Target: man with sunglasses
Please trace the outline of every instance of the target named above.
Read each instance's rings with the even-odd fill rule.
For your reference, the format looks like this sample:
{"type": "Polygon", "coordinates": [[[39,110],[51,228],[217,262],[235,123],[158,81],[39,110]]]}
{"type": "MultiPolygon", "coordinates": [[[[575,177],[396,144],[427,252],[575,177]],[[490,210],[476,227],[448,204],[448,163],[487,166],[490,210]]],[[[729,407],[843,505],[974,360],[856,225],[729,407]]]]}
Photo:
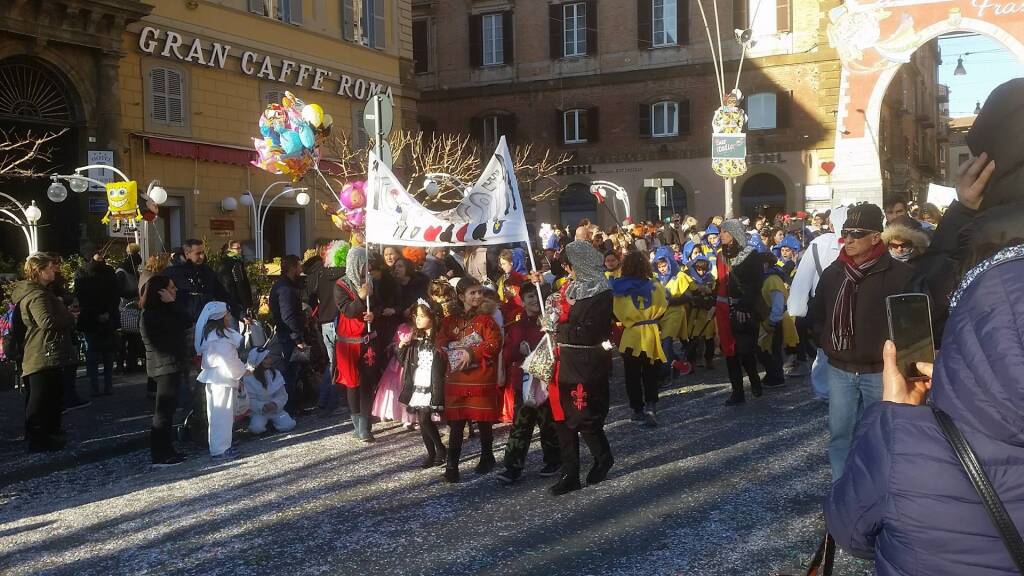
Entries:
{"type": "Polygon", "coordinates": [[[912,274],[912,269],[906,264],[893,259],[882,239],[883,213],[879,207],[871,204],[860,204],[849,208],[846,220],[840,232],[842,246],[837,260],[824,270],[812,305],[811,314],[819,344],[828,357],[829,419],[830,440],[828,451],[834,481],[841,476],[857,420],[866,408],[881,399],[882,348],[887,337],[886,298],[890,295],[904,293],[912,274]]]}

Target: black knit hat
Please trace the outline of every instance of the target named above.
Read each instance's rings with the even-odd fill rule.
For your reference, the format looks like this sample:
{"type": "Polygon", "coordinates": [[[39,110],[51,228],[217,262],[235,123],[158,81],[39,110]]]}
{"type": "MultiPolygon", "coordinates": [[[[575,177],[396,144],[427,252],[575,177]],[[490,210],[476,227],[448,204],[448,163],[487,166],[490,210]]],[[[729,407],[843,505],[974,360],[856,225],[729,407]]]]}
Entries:
{"type": "Polygon", "coordinates": [[[847,218],[843,227],[846,229],[857,229],[870,230],[882,233],[884,216],[882,211],[877,205],[865,203],[852,206],[848,209],[847,218]]]}

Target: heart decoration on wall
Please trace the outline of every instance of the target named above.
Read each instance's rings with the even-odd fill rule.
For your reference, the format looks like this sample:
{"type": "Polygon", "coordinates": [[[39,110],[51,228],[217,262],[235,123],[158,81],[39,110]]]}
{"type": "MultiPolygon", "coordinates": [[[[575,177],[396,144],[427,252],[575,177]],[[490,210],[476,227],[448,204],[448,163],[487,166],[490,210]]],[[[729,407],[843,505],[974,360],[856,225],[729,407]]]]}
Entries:
{"type": "Polygon", "coordinates": [[[821,168],[824,172],[830,176],[834,170],[836,166],[835,162],[831,161],[821,162],[821,168]]]}

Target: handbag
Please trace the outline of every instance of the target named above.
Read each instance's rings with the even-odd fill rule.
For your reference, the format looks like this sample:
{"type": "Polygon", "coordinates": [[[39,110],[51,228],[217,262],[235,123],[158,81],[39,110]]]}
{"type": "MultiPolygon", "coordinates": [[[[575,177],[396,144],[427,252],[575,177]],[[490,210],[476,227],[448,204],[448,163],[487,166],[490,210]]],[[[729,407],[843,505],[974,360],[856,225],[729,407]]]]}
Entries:
{"type": "MultiPolygon", "coordinates": [[[[832,576],[834,560],[836,551],[835,541],[828,532],[826,532],[808,566],[806,571],[802,572],[802,576],[832,576]]],[[[777,576],[790,576],[780,572],[777,576]]]]}
{"type": "Polygon", "coordinates": [[[120,325],[123,332],[130,333],[140,333],[140,329],[141,311],[135,301],[125,301],[120,308],[120,325]]]}
{"type": "Polygon", "coordinates": [[[524,359],[522,366],[524,372],[529,374],[545,382],[551,382],[553,378],[554,368],[554,356],[552,343],[550,334],[545,334],[534,350],[524,359]]]}
{"type": "Polygon", "coordinates": [[[1024,542],[1018,529],[994,489],[980,464],[974,451],[948,414],[932,405],[932,410],[942,432],[958,457],[966,474],[974,487],[991,520],[999,532],[1005,546],[1020,573],[1024,575],[1024,542]]]}

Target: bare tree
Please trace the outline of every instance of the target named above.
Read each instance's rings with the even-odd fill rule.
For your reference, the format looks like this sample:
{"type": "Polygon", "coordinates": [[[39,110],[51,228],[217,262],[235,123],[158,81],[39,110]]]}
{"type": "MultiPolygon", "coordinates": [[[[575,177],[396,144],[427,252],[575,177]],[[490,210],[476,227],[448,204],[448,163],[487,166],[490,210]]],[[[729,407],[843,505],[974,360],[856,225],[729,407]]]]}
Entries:
{"type": "MultiPolygon", "coordinates": [[[[395,131],[389,137],[396,173],[407,184],[410,193],[426,204],[440,208],[459,202],[463,196],[459,182],[466,184],[475,182],[483,168],[483,152],[467,134],[441,134],[428,136],[421,132],[395,131]],[[438,190],[436,197],[429,199],[421,187],[428,174],[444,173],[450,177],[436,179],[438,190]]],[[[565,189],[555,177],[561,168],[572,160],[568,154],[536,149],[532,144],[516,146],[512,152],[514,169],[523,195],[536,202],[552,198],[565,189]]],[[[324,164],[329,167],[323,172],[338,183],[365,178],[367,173],[367,154],[373,143],[360,147],[342,130],[326,146],[327,155],[333,158],[324,164]]],[[[486,151],[488,160],[491,151],[486,151]]]]}
{"type": "Polygon", "coordinates": [[[13,130],[6,130],[0,129],[0,179],[13,178],[29,178],[45,175],[47,170],[41,168],[52,161],[53,141],[67,132],[67,128],[56,132],[47,132],[41,135],[35,135],[30,131],[20,135],[13,130]]]}

